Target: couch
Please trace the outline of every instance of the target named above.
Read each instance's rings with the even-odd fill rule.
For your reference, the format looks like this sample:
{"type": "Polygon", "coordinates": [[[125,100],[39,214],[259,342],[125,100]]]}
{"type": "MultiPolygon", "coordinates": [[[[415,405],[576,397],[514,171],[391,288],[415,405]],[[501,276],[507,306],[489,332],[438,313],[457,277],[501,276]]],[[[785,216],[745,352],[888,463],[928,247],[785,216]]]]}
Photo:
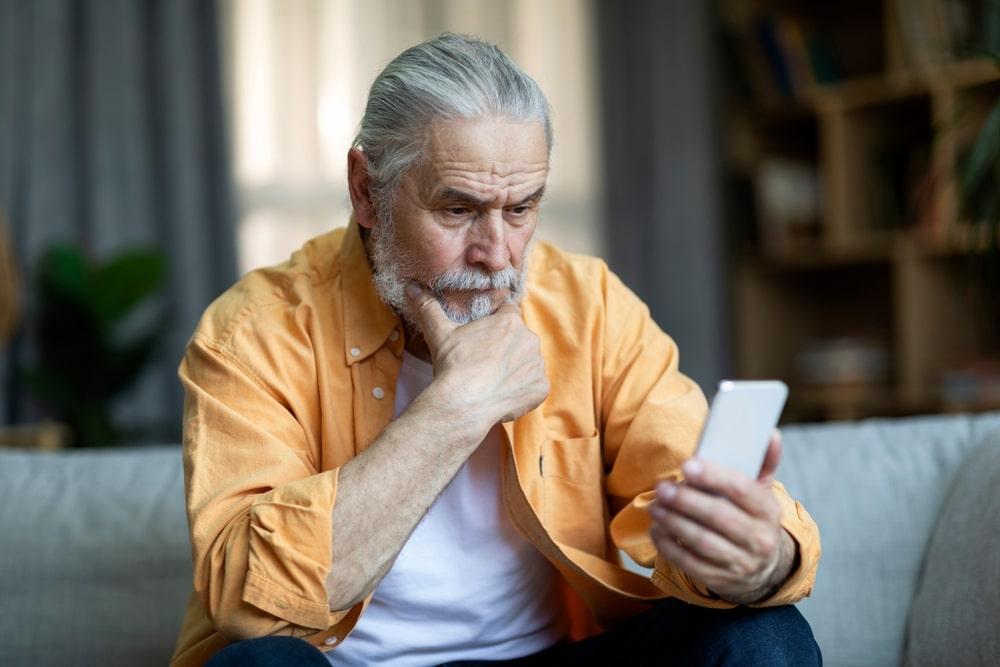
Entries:
{"type": "MultiPolygon", "coordinates": [[[[784,428],[785,455],[777,476],[801,500],[821,527],[823,555],[813,595],[798,606],[812,625],[827,665],[1000,664],[1000,412],[984,414],[792,426],[784,428]]],[[[191,573],[184,509],[180,450],[176,446],[52,453],[0,450],[0,663],[7,665],[162,665],[169,660],[189,590],[191,573]]]]}

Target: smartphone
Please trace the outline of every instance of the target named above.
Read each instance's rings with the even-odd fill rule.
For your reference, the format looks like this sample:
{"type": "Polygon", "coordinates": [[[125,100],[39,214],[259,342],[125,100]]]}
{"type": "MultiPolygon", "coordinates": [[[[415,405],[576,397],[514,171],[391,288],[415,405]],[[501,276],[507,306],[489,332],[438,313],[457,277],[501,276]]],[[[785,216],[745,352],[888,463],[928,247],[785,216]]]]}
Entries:
{"type": "Polygon", "coordinates": [[[774,380],[758,381],[737,381],[725,380],[720,382],[700,437],[696,457],[715,462],[737,470],[754,479],[758,477],[765,458],[771,436],[777,424],[787,398],[788,388],[783,382],[774,380]]]}

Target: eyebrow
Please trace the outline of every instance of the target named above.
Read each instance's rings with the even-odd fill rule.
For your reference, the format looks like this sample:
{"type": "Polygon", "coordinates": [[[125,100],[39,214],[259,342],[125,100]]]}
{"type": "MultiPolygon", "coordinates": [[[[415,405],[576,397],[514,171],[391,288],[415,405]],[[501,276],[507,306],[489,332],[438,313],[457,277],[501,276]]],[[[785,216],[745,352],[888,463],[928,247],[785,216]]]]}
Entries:
{"type": "MultiPolygon", "coordinates": [[[[487,205],[488,201],[480,199],[469,193],[455,188],[446,187],[436,193],[435,200],[440,201],[451,201],[463,203],[473,207],[480,208],[487,205]]],[[[521,206],[530,203],[534,203],[540,200],[544,194],[545,186],[543,186],[520,201],[508,206],[521,206]]]]}

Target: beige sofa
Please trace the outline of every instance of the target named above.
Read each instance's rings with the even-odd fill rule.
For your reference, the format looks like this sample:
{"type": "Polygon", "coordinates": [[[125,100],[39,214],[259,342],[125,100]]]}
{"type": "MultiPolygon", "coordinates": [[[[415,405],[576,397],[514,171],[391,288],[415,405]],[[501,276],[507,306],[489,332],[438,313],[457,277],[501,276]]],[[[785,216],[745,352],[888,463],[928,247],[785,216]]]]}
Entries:
{"type": "MultiPolygon", "coordinates": [[[[1000,664],[1000,412],[982,415],[886,420],[785,428],[786,454],[778,475],[814,516],[822,531],[823,554],[814,594],[799,607],[812,624],[828,665],[898,665],[908,650],[911,664],[1000,664]]],[[[0,450],[0,663],[7,665],[161,665],[170,656],[191,582],[179,447],[175,446],[50,454],[0,450]]]]}

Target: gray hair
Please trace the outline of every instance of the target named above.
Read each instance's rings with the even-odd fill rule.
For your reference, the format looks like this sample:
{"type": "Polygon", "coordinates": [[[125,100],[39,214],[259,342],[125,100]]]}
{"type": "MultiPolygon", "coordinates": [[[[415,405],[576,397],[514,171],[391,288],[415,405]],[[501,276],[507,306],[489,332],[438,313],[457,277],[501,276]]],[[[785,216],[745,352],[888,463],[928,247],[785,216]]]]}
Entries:
{"type": "Polygon", "coordinates": [[[543,123],[548,148],[551,152],[553,140],[549,105],[537,83],[525,73],[497,46],[471,36],[445,34],[407,49],[385,67],[372,84],[360,129],[354,141],[366,154],[370,181],[369,191],[379,219],[388,219],[396,190],[403,175],[422,158],[428,125],[435,119],[475,118],[492,115],[504,117],[516,122],[538,121],[543,123]]]}

